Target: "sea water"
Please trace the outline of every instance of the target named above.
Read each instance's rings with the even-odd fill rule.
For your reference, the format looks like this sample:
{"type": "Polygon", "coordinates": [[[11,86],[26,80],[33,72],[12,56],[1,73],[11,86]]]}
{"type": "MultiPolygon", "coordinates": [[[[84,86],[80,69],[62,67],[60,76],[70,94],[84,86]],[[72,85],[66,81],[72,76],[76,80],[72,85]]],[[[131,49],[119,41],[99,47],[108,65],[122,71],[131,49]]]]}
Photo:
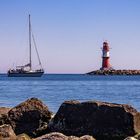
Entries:
{"type": "Polygon", "coordinates": [[[48,106],[51,111],[56,112],[59,108],[62,103],[66,100],[78,100],[82,102],[91,100],[95,100],[114,103],[129,104],[136,108],[139,112],[140,110],[140,76],[94,76],[78,74],[46,74],[41,77],[7,77],[7,75],[0,74],[0,106],[11,107],[15,106],[20,103],[28,99],[28,98],[35,97],[40,99],[48,106]]]}

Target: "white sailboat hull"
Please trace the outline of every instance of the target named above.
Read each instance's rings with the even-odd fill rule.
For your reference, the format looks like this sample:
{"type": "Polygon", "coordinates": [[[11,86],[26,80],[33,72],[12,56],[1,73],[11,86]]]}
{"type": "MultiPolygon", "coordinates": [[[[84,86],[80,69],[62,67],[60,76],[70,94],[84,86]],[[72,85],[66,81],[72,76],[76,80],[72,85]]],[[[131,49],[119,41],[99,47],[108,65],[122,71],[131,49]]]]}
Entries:
{"type": "Polygon", "coordinates": [[[43,72],[21,72],[23,73],[15,72],[8,72],[8,77],[40,77],[45,73],[43,72]]]}

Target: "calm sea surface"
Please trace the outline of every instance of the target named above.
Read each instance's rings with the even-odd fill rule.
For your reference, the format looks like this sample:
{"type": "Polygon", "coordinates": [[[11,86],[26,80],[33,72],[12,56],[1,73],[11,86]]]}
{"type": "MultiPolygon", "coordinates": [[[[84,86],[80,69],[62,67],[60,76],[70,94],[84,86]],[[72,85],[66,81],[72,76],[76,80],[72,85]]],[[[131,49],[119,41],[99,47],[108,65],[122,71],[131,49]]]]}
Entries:
{"type": "Polygon", "coordinates": [[[0,75],[0,106],[3,106],[12,107],[31,97],[36,97],[40,99],[48,106],[51,111],[56,112],[63,101],[68,100],[77,100],[84,101],[93,100],[106,101],[116,103],[121,103],[130,104],[140,111],[140,76],[97,76],[81,75],[75,74],[77,75],[63,74],[49,74],[39,78],[16,78],[8,77],[5,75],[0,75]]]}

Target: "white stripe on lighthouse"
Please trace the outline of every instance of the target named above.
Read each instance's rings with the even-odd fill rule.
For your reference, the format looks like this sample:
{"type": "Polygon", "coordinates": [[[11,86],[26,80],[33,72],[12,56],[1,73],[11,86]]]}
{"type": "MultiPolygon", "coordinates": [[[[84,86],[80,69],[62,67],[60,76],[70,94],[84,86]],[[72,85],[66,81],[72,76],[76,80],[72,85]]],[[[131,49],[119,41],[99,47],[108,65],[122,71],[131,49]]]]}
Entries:
{"type": "Polygon", "coordinates": [[[109,50],[108,52],[104,51],[103,52],[103,57],[109,57],[110,55],[109,54],[109,50]]]}

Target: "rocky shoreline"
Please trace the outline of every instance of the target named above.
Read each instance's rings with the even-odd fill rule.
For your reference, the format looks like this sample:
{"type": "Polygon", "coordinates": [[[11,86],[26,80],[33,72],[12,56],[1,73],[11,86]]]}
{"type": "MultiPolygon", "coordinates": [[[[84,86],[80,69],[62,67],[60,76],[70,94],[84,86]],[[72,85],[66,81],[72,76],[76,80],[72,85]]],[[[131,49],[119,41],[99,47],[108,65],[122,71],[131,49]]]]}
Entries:
{"type": "Polygon", "coordinates": [[[66,101],[62,103],[59,109],[56,114],[50,111],[48,107],[40,100],[36,98],[31,98],[20,104],[12,108],[8,108],[2,107],[0,109],[0,140],[140,140],[140,113],[136,109],[129,105],[125,104],[119,104],[103,102],[95,101],[80,102],[75,100],[70,101],[66,101]]]}
{"type": "Polygon", "coordinates": [[[140,70],[94,70],[96,71],[92,71],[86,74],[93,75],[140,75],[140,70]]]}

